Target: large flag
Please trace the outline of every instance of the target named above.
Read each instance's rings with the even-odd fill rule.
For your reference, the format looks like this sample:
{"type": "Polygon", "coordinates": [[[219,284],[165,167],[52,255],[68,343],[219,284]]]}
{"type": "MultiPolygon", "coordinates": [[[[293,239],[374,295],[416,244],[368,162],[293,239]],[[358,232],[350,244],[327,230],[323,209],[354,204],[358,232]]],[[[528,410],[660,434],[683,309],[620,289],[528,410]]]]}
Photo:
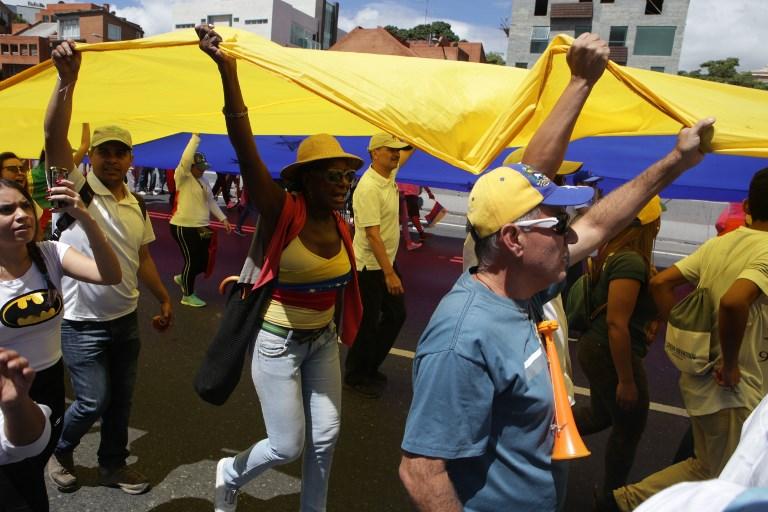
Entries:
{"type": "MultiPolygon", "coordinates": [[[[531,71],[493,65],[380,55],[285,48],[247,32],[221,27],[224,51],[238,58],[241,82],[255,135],[293,136],[324,132],[336,135],[363,136],[379,131],[388,131],[443,161],[473,173],[482,172],[505,147],[525,145],[552,107],[570,78],[565,56],[572,39],[559,34],[531,71]]],[[[214,63],[197,48],[197,35],[190,29],[139,40],[83,45],[83,62],[77,88],[70,139],[77,140],[81,123],[121,125],[131,131],[137,144],[181,132],[224,134],[221,85],[214,63]]],[[[718,118],[712,147],[718,153],[768,157],[768,92],[623,67],[611,63],[597,85],[574,129],[574,138],[613,135],[671,135],[702,117],[713,115],[718,118]]],[[[0,108],[5,115],[0,131],[3,148],[34,158],[41,149],[43,113],[55,81],[55,71],[49,61],[0,83],[0,108]]]]}

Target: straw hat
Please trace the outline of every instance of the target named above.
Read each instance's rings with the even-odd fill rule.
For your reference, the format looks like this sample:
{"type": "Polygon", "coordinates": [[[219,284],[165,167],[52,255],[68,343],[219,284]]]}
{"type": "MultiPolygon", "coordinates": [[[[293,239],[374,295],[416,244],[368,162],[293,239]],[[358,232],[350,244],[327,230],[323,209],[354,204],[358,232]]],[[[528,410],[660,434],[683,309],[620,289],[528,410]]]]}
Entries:
{"type": "Polygon", "coordinates": [[[295,181],[298,171],[305,165],[322,160],[337,159],[341,158],[348,159],[355,170],[359,169],[363,164],[363,160],[352,154],[345,152],[336,138],[328,134],[317,134],[306,137],[300,144],[297,151],[297,161],[285,167],[281,172],[281,177],[288,181],[295,181]]]}

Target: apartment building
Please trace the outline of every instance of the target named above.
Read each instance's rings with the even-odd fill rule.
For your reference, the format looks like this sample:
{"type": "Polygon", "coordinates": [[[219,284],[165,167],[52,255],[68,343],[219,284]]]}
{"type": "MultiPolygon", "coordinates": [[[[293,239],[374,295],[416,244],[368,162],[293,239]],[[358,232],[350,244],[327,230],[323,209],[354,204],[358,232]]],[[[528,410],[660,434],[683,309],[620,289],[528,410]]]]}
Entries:
{"type": "Polygon", "coordinates": [[[52,49],[60,41],[66,39],[89,43],[134,39],[143,37],[143,31],[140,26],[116,15],[110,8],[110,4],[76,3],[59,3],[47,5],[32,12],[35,18],[33,23],[13,23],[11,34],[0,34],[0,78],[4,79],[50,58],[52,49]]]}
{"type": "Polygon", "coordinates": [[[596,32],[609,41],[612,61],[624,65],[674,74],[678,71],[680,55],[690,0],[573,0],[568,2],[544,0],[513,0],[509,32],[507,60],[508,65],[530,69],[554,36],[560,32],[576,37],[585,32],[596,32]]]}
{"type": "Polygon", "coordinates": [[[237,28],[249,31],[284,46],[317,49],[327,49],[335,43],[339,36],[338,24],[339,4],[328,0],[293,0],[289,3],[281,0],[219,0],[215,2],[200,0],[174,3],[173,16],[173,29],[189,29],[200,23],[209,23],[237,28]]]}

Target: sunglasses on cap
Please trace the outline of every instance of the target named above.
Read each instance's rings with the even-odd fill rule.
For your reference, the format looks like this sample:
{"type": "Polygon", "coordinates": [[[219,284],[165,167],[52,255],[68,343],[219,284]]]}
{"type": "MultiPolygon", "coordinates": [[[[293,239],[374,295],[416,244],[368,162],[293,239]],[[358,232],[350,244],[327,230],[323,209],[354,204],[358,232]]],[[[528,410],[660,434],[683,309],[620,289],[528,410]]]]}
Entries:
{"type": "Polygon", "coordinates": [[[331,168],[324,171],[323,174],[324,177],[327,182],[333,184],[338,184],[345,183],[350,185],[354,184],[357,178],[355,170],[349,170],[337,169],[331,168]]]}
{"type": "Polygon", "coordinates": [[[529,231],[533,228],[550,229],[559,235],[563,235],[569,230],[570,216],[565,212],[561,212],[552,217],[515,222],[514,225],[521,228],[525,231],[529,231]]]}

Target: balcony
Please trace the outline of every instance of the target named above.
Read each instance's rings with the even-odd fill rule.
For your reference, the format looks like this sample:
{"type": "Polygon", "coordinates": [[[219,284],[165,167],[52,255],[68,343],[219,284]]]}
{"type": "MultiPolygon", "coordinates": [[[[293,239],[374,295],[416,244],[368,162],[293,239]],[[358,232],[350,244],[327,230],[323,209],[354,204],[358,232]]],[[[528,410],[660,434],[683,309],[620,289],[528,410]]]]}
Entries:
{"type": "Polygon", "coordinates": [[[552,3],[550,11],[550,18],[555,19],[586,18],[591,19],[593,16],[593,6],[592,2],[576,2],[572,3],[552,3]]]}
{"type": "Polygon", "coordinates": [[[609,58],[617,64],[626,65],[628,57],[628,48],[625,46],[610,46],[610,53],[609,58]]]}

